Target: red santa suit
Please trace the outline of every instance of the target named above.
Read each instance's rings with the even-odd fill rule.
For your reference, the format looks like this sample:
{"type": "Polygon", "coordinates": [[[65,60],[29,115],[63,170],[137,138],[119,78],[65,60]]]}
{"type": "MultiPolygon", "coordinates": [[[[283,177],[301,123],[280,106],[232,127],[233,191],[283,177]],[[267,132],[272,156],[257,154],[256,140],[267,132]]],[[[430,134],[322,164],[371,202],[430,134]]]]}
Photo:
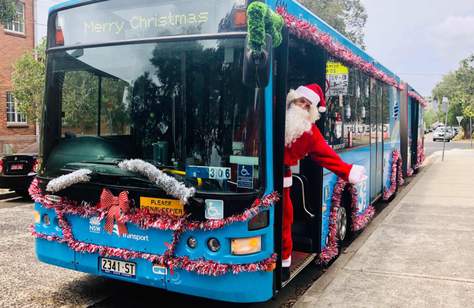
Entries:
{"type": "Polygon", "coordinates": [[[319,117],[319,113],[325,110],[325,103],[324,96],[320,87],[316,83],[311,85],[299,87],[297,90],[291,90],[287,98],[288,110],[287,108],[285,139],[284,162],[285,168],[283,196],[284,201],[282,241],[282,267],[289,267],[291,264],[292,240],[291,229],[293,221],[293,207],[290,196],[290,188],[292,185],[292,176],[290,167],[298,164],[298,161],[309,155],[311,159],[323,167],[333,172],[338,176],[347,181],[353,183],[357,183],[366,179],[364,167],[345,163],[331,147],[327,143],[317,127],[314,123],[319,117]],[[308,111],[291,103],[298,98],[304,98],[311,102],[311,106],[309,111],[308,111]],[[319,112],[317,110],[315,106],[319,104],[319,112]]]}

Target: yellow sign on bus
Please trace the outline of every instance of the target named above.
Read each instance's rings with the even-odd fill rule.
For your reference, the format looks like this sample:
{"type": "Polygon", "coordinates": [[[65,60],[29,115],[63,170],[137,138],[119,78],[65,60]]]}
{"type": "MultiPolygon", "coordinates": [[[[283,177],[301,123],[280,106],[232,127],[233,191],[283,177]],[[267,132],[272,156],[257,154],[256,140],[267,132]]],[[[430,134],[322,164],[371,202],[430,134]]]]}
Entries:
{"type": "Polygon", "coordinates": [[[326,73],[328,75],[334,75],[349,74],[349,68],[338,62],[333,62],[329,61],[327,62],[326,73]]]}
{"type": "Polygon", "coordinates": [[[184,206],[180,200],[158,198],[144,197],[140,196],[140,209],[149,209],[151,212],[159,210],[163,210],[177,216],[180,216],[184,215],[184,206]]]}

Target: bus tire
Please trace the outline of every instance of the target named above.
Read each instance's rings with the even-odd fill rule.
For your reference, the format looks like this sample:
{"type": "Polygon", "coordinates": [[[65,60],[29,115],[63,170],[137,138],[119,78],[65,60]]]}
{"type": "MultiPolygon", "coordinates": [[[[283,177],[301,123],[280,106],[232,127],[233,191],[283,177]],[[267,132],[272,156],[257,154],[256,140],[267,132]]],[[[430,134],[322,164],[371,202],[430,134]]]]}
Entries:
{"type": "Polygon", "coordinates": [[[351,201],[352,199],[349,190],[345,189],[343,193],[343,196],[340,208],[339,207],[336,224],[338,227],[338,240],[339,254],[341,253],[343,248],[349,245],[354,235],[351,228],[352,222],[352,210],[351,201]]]}

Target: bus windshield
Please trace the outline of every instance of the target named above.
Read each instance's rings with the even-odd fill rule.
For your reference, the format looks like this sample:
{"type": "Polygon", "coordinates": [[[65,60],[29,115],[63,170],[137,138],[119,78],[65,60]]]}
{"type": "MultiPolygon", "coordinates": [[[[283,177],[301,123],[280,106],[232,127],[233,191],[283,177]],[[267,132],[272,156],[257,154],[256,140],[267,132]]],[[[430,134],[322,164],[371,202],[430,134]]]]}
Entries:
{"type": "MultiPolygon", "coordinates": [[[[115,141],[124,152],[118,156],[148,160],[158,166],[187,172],[186,177],[203,178],[204,184],[200,189],[218,191],[234,191],[259,189],[260,183],[258,171],[259,154],[263,152],[260,147],[263,94],[242,84],[242,63],[244,48],[244,38],[228,38],[224,39],[139,44],[51,51],[48,58],[48,83],[53,89],[48,91],[48,104],[45,121],[50,125],[55,121],[59,121],[56,136],[45,134],[47,138],[56,138],[59,144],[73,140],[96,138],[115,141]],[[252,165],[253,173],[250,183],[238,186],[236,172],[240,165],[252,165]],[[200,170],[210,170],[206,177],[200,170]],[[199,171],[191,174],[188,169],[199,171]]],[[[46,163],[46,174],[55,175],[64,165],[51,161],[46,163]]],[[[63,160],[73,162],[78,157],[63,160]]]]}

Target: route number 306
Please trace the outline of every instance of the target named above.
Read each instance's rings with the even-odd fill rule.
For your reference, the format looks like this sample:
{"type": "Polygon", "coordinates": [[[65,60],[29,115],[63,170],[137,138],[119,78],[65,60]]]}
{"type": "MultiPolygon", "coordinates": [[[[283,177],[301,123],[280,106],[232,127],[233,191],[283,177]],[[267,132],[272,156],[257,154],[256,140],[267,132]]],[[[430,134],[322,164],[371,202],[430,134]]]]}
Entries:
{"type": "Polygon", "coordinates": [[[209,167],[209,178],[212,179],[230,179],[231,177],[231,170],[230,168],[216,167],[209,167]]]}

